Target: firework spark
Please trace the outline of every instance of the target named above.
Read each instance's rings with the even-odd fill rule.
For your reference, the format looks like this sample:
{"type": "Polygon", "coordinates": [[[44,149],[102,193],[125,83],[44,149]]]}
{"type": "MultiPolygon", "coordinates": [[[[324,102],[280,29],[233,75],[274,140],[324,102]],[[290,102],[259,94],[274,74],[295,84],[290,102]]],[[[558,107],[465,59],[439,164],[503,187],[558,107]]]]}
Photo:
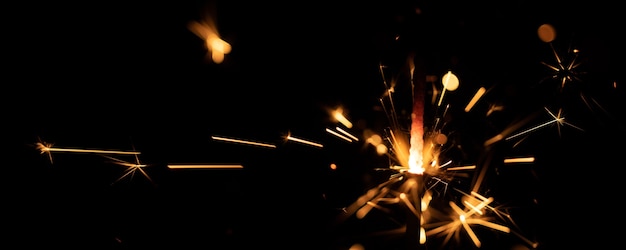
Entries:
{"type": "Polygon", "coordinates": [[[134,176],[136,172],[140,172],[145,178],[153,184],[155,184],[151,177],[143,169],[151,165],[143,164],[139,161],[138,155],[135,155],[135,163],[131,163],[123,160],[108,156],[105,155],[106,158],[113,160],[115,164],[126,167],[126,169],[122,175],[114,181],[114,182],[110,184],[113,185],[125,178],[133,179],[134,176]]]}
{"type": "Polygon", "coordinates": [[[212,136],[211,138],[215,140],[222,141],[230,142],[234,143],[250,145],[265,147],[270,148],[276,148],[276,145],[248,140],[233,138],[224,137],[220,136],[212,136]]]}
{"type": "Polygon", "coordinates": [[[243,166],[239,164],[169,164],[167,167],[170,169],[243,169],[243,166]]]}

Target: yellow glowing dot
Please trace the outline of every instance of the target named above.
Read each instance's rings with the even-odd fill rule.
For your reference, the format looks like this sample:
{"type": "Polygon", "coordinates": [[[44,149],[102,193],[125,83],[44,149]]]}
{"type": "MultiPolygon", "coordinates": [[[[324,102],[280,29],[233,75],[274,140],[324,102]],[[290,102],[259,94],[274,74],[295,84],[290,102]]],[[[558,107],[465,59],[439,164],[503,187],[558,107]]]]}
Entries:
{"type": "Polygon", "coordinates": [[[337,165],[333,163],[332,164],[331,162],[330,167],[332,170],[336,170],[337,169],[337,165]]]}
{"type": "Polygon", "coordinates": [[[451,91],[453,91],[457,89],[459,85],[459,81],[456,75],[450,71],[444,75],[442,79],[443,86],[448,90],[451,91]]]}

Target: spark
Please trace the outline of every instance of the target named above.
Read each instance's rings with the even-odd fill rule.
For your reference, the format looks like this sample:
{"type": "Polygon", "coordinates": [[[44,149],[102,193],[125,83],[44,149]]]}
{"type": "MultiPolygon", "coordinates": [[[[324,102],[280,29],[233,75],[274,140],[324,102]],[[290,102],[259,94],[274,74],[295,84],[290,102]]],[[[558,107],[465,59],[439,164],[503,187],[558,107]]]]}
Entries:
{"type": "Polygon", "coordinates": [[[549,125],[554,124],[558,124],[557,128],[559,136],[561,135],[561,131],[560,129],[562,125],[568,125],[576,129],[583,131],[583,129],[566,122],[564,117],[562,117],[562,109],[559,109],[559,111],[556,115],[546,108],[544,106],[544,108],[549,115],[554,118],[554,119],[544,123],[528,129],[521,132],[513,135],[506,138],[506,140],[509,140],[514,138],[534,131],[549,125]]]}
{"type": "Polygon", "coordinates": [[[340,134],[339,133],[328,128],[326,128],[326,131],[331,134],[344,140],[350,142],[352,142],[352,139],[349,138],[340,134]]]}
{"type": "Polygon", "coordinates": [[[223,62],[225,58],[225,55],[231,53],[231,45],[227,42],[221,39],[215,23],[212,19],[208,19],[204,22],[191,21],[188,25],[188,27],[192,32],[205,41],[205,45],[208,51],[208,56],[210,56],[213,62],[219,64],[223,62]]]}
{"type": "Polygon", "coordinates": [[[549,44],[557,63],[556,65],[552,65],[545,62],[540,62],[546,66],[554,72],[552,76],[553,79],[559,79],[561,84],[561,89],[563,89],[567,83],[574,81],[579,81],[578,73],[574,70],[581,64],[576,62],[578,55],[579,51],[576,49],[574,49],[570,52],[573,54],[573,58],[569,61],[565,61],[557,52],[551,42],[547,44],[549,44]]]}
{"type": "Polygon", "coordinates": [[[487,90],[483,87],[479,88],[473,97],[467,105],[464,110],[465,112],[469,112],[478,101],[483,96],[486,91],[487,90]]]}
{"type": "Polygon", "coordinates": [[[525,157],[521,158],[508,158],[504,159],[504,163],[527,163],[534,162],[535,158],[533,157],[525,157]]]}
{"type": "Polygon", "coordinates": [[[464,166],[454,167],[446,168],[446,170],[454,171],[463,170],[467,170],[476,169],[476,165],[467,165],[469,166],[464,166]]]}
{"type": "Polygon", "coordinates": [[[332,112],[332,116],[340,123],[347,127],[348,128],[352,128],[353,126],[352,122],[344,115],[343,110],[344,109],[339,108],[338,109],[332,112]]]}
{"type": "Polygon", "coordinates": [[[495,200],[491,197],[487,198],[482,196],[475,192],[472,192],[472,196],[465,195],[467,199],[462,203],[465,205],[465,209],[460,208],[457,204],[452,201],[449,201],[449,206],[457,215],[450,215],[451,221],[447,223],[439,225],[438,223],[430,224],[425,225],[425,228],[431,228],[425,232],[427,236],[432,236],[441,234],[445,235],[444,244],[448,242],[453,235],[458,234],[462,228],[465,231],[476,247],[481,247],[482,243],[470,225],[479,225],[483,226],[507,233],[511,232],[510,228],[496,223],[490,222],[484,215],[483,209],[488,208],[488,205],[495,200]]]}
{"type": "Polygon", "coordinates": [[[81,153],[85,153],[106,154],[112,154],[133,155],[137,155],[141,152],[131,151],[121,151],[111,150],[91,149],[69,148],[59,148],[53,147],[53,144],[39,141],[35,145],[37,150],[39,150],[41,154],[47,154],[51,163],[52,163],[52,156],[51,152],[60,152],[81,153]]]}
{"type": "Polygon", "coordinates": [[[122,175],[112,183],[110,184],[112,185],[127,177],[131,178],[132,179],[137,171],[138,171],[149,181],[153,184],[154,184],[153,180],[152,179],[144,170],[144,168],[149,166],[150,165],[142,164],[139,160],[138,155],[135,155],[135,163],[132,163],[121,160],[113,157],[107,156],[102,156],[108,158],[114,161],[115,164],[127,167],[123,175],[122,175]]]}
{"type": "Polygon", "coordinates": [[[288,140],[297,142],[313,146],[321,148],[323,147],[323,145],[318,143],[307,140],[301,138],[297,138],[290,135],[289,135],[285,138],[288,140]]]}
{"type": "Polygon", "coordinates": [[[353,140],[355,141],[359,141],[359,138],[348,132],[340,127],[336,127],[336,130],[347,136],[353,140]]]}
{"type": "Polygon", "coordinates": [[[166,166],[170,169],[243,169],[243,166],[238,164],[170,164],[166,166]]]}
{"type": "Polygon", "coordinates": [[[240,139],[230,138],[218,136],[212,136],[211,138],[215,140],[231,142],[236,143],[251,145],[266,147],[271,148],[276,148],[276,146],[272,144],[258,142],[240,139]]]}
{"type": "Polygon", "coordinates": [[[500,111],[504,110],[504,107],[496,104],[491,104],[488,110],[486,115],[488,116],[492,114],[493,112],[500,111]]]}

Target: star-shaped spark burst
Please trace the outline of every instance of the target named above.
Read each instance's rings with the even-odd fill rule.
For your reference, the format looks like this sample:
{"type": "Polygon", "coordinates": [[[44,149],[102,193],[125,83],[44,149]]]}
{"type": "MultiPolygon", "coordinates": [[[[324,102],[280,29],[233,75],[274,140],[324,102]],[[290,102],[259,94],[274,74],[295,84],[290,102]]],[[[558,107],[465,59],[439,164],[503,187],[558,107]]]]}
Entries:
{"type": "Polygon", "coordinates": [[[35,144],[36,149],[42,154],[46,154],[47,155],[50,162],[52,165],[53,161],[51,152],[50,148],[51,149],[53,145],[52,143],[47,143],[40,140],[35,144]]]}
{"type": "Polygon", "coordinates": [[[549,110],[550,109],[544,107],[545,111],[554,119],[541,124],[525,130],[510,136],[506,137],[505,140],[510,140],[516,138],[520,136],[525,135],[544,127],[555,124],[557,125],[557,129],[559,137],[561,136],[561,128],[563,125],[567,125],[581,131],[585,131],[581,128],[576,126],[565,121],[565,117],[563,116],[562,115],[562,109],[558,109],[560,110],[555,114],[549,110]]]}
{"type": "Polygon", "coordinates": [[[135,163],[128,162],[123,160],[108,156],[103,156],[114,161],[114,164],[126,167],[126,168],[121,176],[114,181],[114,182],[110,184],[113,185],[125,178],[127,178],[132,179],[137,171],[141,173],[148,181],[154,185],[155,185],[154,181],[152,179],[147,173],[144,169],[145,168],[151,166],[146,164],[142,164],[139,159],[138,155],[135,155],[135,163]]]}
{"type": "Polygon", "coordinates": [[[562,91],[566,84],[575,81],[580,81],[579,75],[583,73],[575,71],[581,63],[577,61],[580,50],[573,48],[568,49],[567,57],[561,56],[554,47],[553,42],[556,38],[556,32],[553,26],[549,24],[543,24],[538,29],[538,35],[541,40],[549,45],[557,64],[550,64],[542,61],[541,63],[549,68],[554,73],[546,79],[558,79],[560,83],[560,88],[562,91]]]}
{"type": "Polygon", "coordinates": [[[455,213],[449,215],[451,219],[449,222],[428,224],[424,226],[429,229],[425,231],[426,236],[439,235],[445,235],[444,245],[448,243],[452,236],[456,236],[457,240],[462,229],[466,232],[476,247],[481,247],[481,242],[473,229],[471,225],[479,225],[507,233],[511,232],[510,228],[490,221],[493,219],[486,216],[489,207],[491,209],[488,205],[494,201],[493,197],[486,198],[474,192],[473,191],[471,196],[466,195],[463,202],[464,208],[459,207],[455,202],[451,201],[449,202],[449,206],[453,211],[455,213]]]}
{"type": "Polygon", "coordinates": [[[574,81],[580,81],[579,75],[583,73],[575,71],[580,64],[580,63],[576,61],[578,57],[579,51],[578,49],[572,49],[569,53],[570,57],[564,58],[558,54],[558,53],[550,43],[551,48],[556,60],[556,64],[552,65],[545,62],[541,63],[547,67],[554,72],[549,78],[559,80],[561,90],[565,88],[566,84],[570,83],[574,81]]]}

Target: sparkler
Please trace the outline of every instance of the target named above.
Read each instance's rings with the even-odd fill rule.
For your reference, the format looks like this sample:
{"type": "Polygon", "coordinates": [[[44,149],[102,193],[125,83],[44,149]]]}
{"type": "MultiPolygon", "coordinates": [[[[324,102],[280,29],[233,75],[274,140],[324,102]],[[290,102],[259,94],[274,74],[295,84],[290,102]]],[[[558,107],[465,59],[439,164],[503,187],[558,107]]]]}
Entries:
{"type": "MultiPolygon", "coordinates": [[[[462,235],[466,235],[476,248],[484,245],[473,226],[481,226],[503,233],[511,233],[533,248],[539,244],[527,239],[513,228],[504,223],[496,223],[498,218],[511,224],[515,224],[509,215],[492,205],[497,203],[496,197],[484,196],[481,191],[491,156],[487,151],[485,165],[477,164],[465,165],[446,160],[441,147],[449,143],[440,122],[450,106],[444,104],[444,94],[457,89],[460,81],[451,70],[443,75],[440,87],[434,87],[432,99],[437,111],[432,127],[425,127],[426,91],[425,84],[429,78],[421,67],[414,65],[415,58],[410,57],[409,61],[412,102],[411,123],[407,132],[397,117],[394,96],[398,82],[388,83],[383,70],[387,67],[380,64],[379,68],[385,88],[385,93],[380,101],[391,125],[384,138],[374,133],[365,136],[364,142],[375,147],[378,154],[390,157],[390,166],[381,169],[392,170],[388,180],[370,189],[347,207],[342,209],[343,213],[338,216],[337,222],[345,222],[351,215],[363,220],[376,209],[389,214],[394,212],[388,205],[400,205],[406,212],[403,224],[398,231],[405,236],[407,250],[419,249],[427,243],[427,237],[443,237],[443,243],[448,245],[453,237],[457,239],[462,235]],[[450,198],[449,188],[458,177],[468,176],[472,171],[477,171],[469,192],[454,188],[461,197],[459,201],[451,199],[446,202],[434,201],[438,198],[450,198]],[[438,112],[440,108],[444,109],[443,113],[438,112]]],[[[151,182],[152,178],[143,170],[150,165],[140,164],[138,156],[141,152],[72,148],[57,148],[48,143],[40,142],[35,145],[42,154],[47,153],[52,163],[51,152],[86,153],[103,154],[117,164],[127,167],[123,174],[113,184],[138,172],[151,182]],[[134,155],[136,162],[131,163],[106,155],[134,155]]],[[[553,119],[529,129],[514,133],[531,121],[532,117],[515,122],[496,135],[486,140],[482,146],[486,149],[498,143],[526,135],[546,126],[556,124],[561,135],[560,125],[567,125],[582,131],[579,127],[566,122],[561,109],[556,114],[544,108],[553,119]]],[[[552,78],[559,79],[561,90],[570,82],[581,80],[575,70],[578,66],[577,57],[566,63],[551,44],[555,37],[553,27],[543,24],[539,29],[539,36],[545,42],[549,43],[558,65],[544,64],[554,71],[552,78]]],[[[219,38],[214,26],[193,21],[188,28],[205,40],[214,62],[220,63],[231,50],[230,45],[219,38]]],[[[240,164],[167,164],[168,169],[244,169],[240,164]]],[[[273,149],[278,148],[274,144],[222,136],[211,136],[212,140],[273,149]]],[[[361,141],[359,137],[339,126],[334,129],[326,128],[326,132],[349,143],[361,141]]],[[[324,149],[324,144],[288,134],[285,140],[324,149]]],[[[481,86],[463,111],[470,112],[488,91],[481,86]]],[[[353,128],[352,122],[344,116],[340,109],[330,115],[345,128],[353,128]]],[[[533,163],[535,158],[530,156],[519,158],[504,157],[503,164],[533,163]]],[[[494,112],[504,110],[503,106],[491,104],[486,116],[494,112]]],[[[337,165],[331,164],[335,170],[337,165]]]]}
{"type": "MultiPolygon", "coordinates": [[[[433,118],[434,124],[426,133],[424,125],[424,79],[428,78],[411,64],[410,71],[413,93],[410,133],[406,134],[395,114],[395,106],[391,104],[386,108],[387,100],[392,103],[396,82],[390,87],[384,79],[383,83],[387,88],[381,102],[391,125],[386,138],[374,141],[375,136],[368,137],[367,142],[376,147],[382,146],[382,141],[389,141],[389,157],[393,162],[388,169],[399,172],[390,176],[389,180],[369,190],[344,210],[336,221],[340,222],[353,215],[360,219],[364,219],[374,210],[391,213],[388,204],[403,204],[407,211],[403,227],[392,231],[404,234],[407,241],[406,249],[417,249],[427,244],[427,238],[443,236],[443,245],[449,244],[453,236],[458,242],[463,231],[476,248],[484,246],[473,226],[483,226],[498,232],[514,235],[529,247],[536,248],[539,243],[528,238],[511,226],[517,225],[510,215],[491,205],[497,202],[496,197],[485,197],[479,193],[487,177],[487,170],[493,157],[489,149],[500,141],[509,140],[531,133],[543,127],[553,124],[558,125],[558,134],[561,135],[561,125],[568,125],[583,132],[583,129],[566,122],[561,109],[556,113],[544,107],[552,120],[541,125],[515,133],[535,118],[531,116],[515,122],[496,135],[484,141],[483,145],[486,150],[484,163],[480,165],[458,165],[449,161],[444,164],[440,164],[442,153],[440,146],[447,144],[447,137],[443,134],[440,122],[450,105],[443,105],[444,93],[458,88],[458,78],[449,70],[442,79],[441,91],[435,89],[431,92],[439,98],[433,98],[436,109],[444,108],[443,113],[433,118]],[[469,194],[454,188],[463,195],[461,205],[451,200],[445,205],[439,202],[430,207],[431,200],[445,197],[451,181],[462,176],[460,172],[466,173],[476,171],[469,194]],[[452,211],[448,220],[438,214],[450,214],[445,211],[452,211]],[[404,138],[409,137],[409,149],[404,138]]],[[[578,65],[570,62],[569,66],[560,66],[559,71],[571,71],[561,78],[562,87],[568,82],[578,79],[572,72],[578,65]]],[[[506,164],[535,163],[535,156],[505,157],[501,163],[506,164]]],[[[470,112],[476,104],[488,91],[481,86],[465,108],[464,112],[470,112]]],[[[490,104],[486,116],[505,109],[502,105],[490,104]]],[[[379,66],[382,76],[383,70],[384,66],[379,66]]],[[[555,54],[561,65],[561,59],[555,54]]]]}

